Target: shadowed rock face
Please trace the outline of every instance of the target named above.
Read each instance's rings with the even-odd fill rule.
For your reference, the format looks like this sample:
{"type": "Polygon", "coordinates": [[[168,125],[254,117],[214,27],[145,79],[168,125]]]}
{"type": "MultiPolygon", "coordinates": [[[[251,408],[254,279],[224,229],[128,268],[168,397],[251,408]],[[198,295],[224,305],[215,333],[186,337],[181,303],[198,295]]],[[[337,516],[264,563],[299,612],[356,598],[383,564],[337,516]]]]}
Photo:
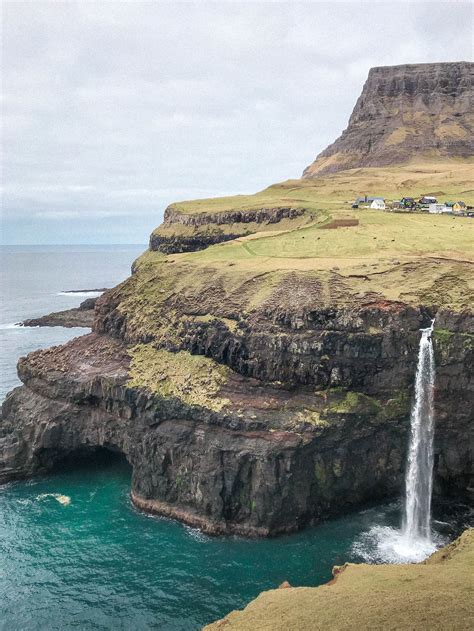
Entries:
{"type": "Polygon", "coordinates": [[[166,254],[188,252],[201,250],[215,244],[231,240],[254,233],[263,224],[276,224],[285,219],[293,219],[303,216],[305,208],[282,207],[274,208],[261,208],[254,210],[240,210],[217,212],[204,212],[190,215],[180,212],[169,206],[165,211],[163,224],[150,235],[150,250],[162,252],[166,254]],[[177,233],[175,230],[177,225],[180,229],[177,233]]]}
{"type": "MultiPolygon", "coordinates": [[[[236,338],[231,330],[218,331],[208,323],[189,328],[182,340],[181,352],[197,352],[231,367],[218,395],[226,404],[220,409],[188,403],[184,398],[131,385],[130,353],[126,331],[114,317],[107,321],[108,330],[81,337],[65,345],[30,354],[18,362],[18,374],[25,385],[14,390],[4,402],[0,427],[0,483],[48,471],[66,455],[100,447],[123,453],[132,467],[132,500],[139,508],[181,520],[212,534],[236,533],[261,537],[296,530],[319,519],[349,510],[368,500],[401,493],[409,428],[409,411],[420,326],[427,316],[423,312],[394,304],[349,311],[310,313],[294,322],[289,317],[267,331],[258,324],[236,338]],[[330,353],[327,373],[313,369],[319,363],[323,364],[330,353]],[[385,325],[373,331],[374,322],[385,325]]],[[[447,331],[436,343],[437,362],[435,491],[450,496],[467,494],[473,453],[469,439],[473,393],[473,351],[464,329],[473,330],[468,316],[438,313],[438,321],[447,331]]],[[[102,300],[102,310],[107,308],[107,295],[102,300]]],[[[195,387],[189,374],[189,391],[195,387]]]]}
{"type": "Polygon", "coordinates": [[[457,157],[468,157],[474,153],[474,116],[472,105],[474,94],[473,82],[474,74],[474,64],[467,62],[420,64],[386,67],[377,67],[370,70],[369,75],[349,121],[348,127],[336,141],[324,150],[304,172],[302,177],[311,178],[351,168],[383,166],[404,163],[418,155],[457,157]]]}

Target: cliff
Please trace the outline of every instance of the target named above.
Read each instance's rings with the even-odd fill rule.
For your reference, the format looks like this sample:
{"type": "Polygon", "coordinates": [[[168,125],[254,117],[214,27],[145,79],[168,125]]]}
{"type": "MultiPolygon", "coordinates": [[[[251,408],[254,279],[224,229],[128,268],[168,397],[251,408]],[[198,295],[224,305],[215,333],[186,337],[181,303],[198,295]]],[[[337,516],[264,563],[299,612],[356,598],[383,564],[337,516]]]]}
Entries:
{"type": "Polygon", "coordinates": [[[474,223],[471,218],[352,210],[350,200],[360,192],[373,190],[385,196],[434,192],[474,204],[471,160],[467,158],[456,162],[438,160],[396,167],[370,168],[277,184],[254,195],[175,203],[167,210],[164,223],[150,237],[150,248],[134,263],[131,277],[96,300],[93,333],[62,346],[21,357],[17,368],[24,385],[14,390],[4,402],[0,427],[0,482],[49,471],[68,454],[103,449],[122,452],[132,466],[132,501],[142,509],[177,518],[208,532],[267,536],[290,531],[372,500],[401,493],[420,329],[435,316],[436,381],[435,494],[466,498],[472,493],[472,410],[474,402],[474,332],[472,306],[474,299],[474,223]]]}
{"type": "Polygon", "coordinates": [[[474,155],[474,113],[472,106],[474,95],[474,64],[467,62],[448,63],[418,64],[372,68],[351,116],[347,127],[336,141],[319,154],[314,162],[304,170],[303,177],[313,178],[343,170],[364,167],[375,167],[405,163],[422,156],[433,158],[464,158],[474,155]]]}
{"type": "Polygon", "coordinates": [[[284,631],[291,629],[301,631],[369,629],[403,630],[420,629],[442,630],[447,629],[466,630],[471,629],[474,622],[474,608],[472,596],[474,585],[472,570],[474,562],[474,530],[466,530],[456,541],[434,554],[422,564],[410,565],[362,565],[348,564],[333,569],[333,581],[316,588],[306,587],[288,587],[262,593],[242,611],[234,611],[220,621],[205,627],[205,631],[216,631],[223,628],[230,631],[284,631]]]}
{"type": "MultiPolygon", "coordinates": [[[[47,472],[72,451],[91,452],[98,448],[122,452],[132,466],[132,500],[141,509],[177,518],[213,534],[271,535],[295,530],[317,520],[349,510],[368,500],[398,494],[402,486],[410,403],[421,326],[425,326],[433,315],[437,317],[436,465],[435,492],[467,498],[470,483],[472,456],[469,438],[473,397],[473,329],[471,312],[449,306],[447,288],[444,308],[427,299],[425,306],[417,306],[417,299],[404,301],[383,299],[383,288],[410,271],[410,264],[390,265],[384,273],[368,272],[359,276],[348,271],[252,271],[237,265],[191,265],[190,261],[149,252],[137,263],[133,277],[97,300],[95,332],[59,347],[33,353],[19,361],[18,372],[24,386],[11,392],[3,405],[0,481],[47,472]]],[[[447,271],[439,262],[424,262],[426,278],[440,282],[447,271]]],[[[455,263],[452,272],[461,275],[465,264],[455,263]]]]}

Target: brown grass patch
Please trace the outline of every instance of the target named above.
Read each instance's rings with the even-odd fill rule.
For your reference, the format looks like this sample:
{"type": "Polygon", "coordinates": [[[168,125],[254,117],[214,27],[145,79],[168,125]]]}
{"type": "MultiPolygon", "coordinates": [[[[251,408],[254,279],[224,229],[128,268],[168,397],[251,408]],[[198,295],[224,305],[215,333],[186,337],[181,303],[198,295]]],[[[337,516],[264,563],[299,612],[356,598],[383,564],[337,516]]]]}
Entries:
{"type": "Polygon", "coordinates": [[[342,227],[353,227],[359,225],[359,220],[357,219],[347,218],[349,219],[340,219],[334,220],[324,225],[322,225],[320,229],[336,229],[342,227]]]}

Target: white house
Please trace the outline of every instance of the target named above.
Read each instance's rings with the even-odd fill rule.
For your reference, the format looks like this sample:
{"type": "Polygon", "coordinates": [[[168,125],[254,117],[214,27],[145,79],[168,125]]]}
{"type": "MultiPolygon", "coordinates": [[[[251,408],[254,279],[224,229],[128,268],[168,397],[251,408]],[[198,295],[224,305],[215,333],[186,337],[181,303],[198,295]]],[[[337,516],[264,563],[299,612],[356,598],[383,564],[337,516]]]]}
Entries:
{"type": "Polygon", "coordinates": [[[430,213],[435,214],[452,213],[452,208],[449,207],[443,204],[430,204],[428,209],[430,213]]]}
{"type": "Polygon", "coordinates": [[[372,209],[384,210],[387,208],[383,199],[374,199],[371,204],[370,207],[372,209]]]}

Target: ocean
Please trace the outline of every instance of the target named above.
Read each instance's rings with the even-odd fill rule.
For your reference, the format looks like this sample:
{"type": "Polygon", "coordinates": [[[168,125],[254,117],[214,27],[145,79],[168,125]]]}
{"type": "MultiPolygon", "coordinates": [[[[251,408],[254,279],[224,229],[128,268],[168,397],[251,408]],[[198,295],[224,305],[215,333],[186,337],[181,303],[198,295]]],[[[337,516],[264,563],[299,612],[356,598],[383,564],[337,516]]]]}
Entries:
{"type": "MultiPolygon", "coordinates": [[[[127,462],[112,457],[68,465],[51,475],[5,485],[0,490],[0,630],[131,630],[159,629],[165,631],[194,630],[246,604],[263,590],[278,587],[285,579],[292,585],[318,585],[330,579],[332,567],[350,561],[383,561],[383,550],[377,549],[375,528],[389,530],[400,523],[400,504],[396,502],[370,507],[295,534],[266,540],[252,540],[235,537],[212,538],[172,520],[144,515],[131,505],[129,495],[131,472],[127,462]]],[[[66,292],[114,286],[128,275],[132,262],[146,246],[133,246],[94,246],[4,247],[1,252],[1,300],[0,325],[1,397],[19,384],[14,367],[18,357],[38,348],[58,344],[89,331],[84,329],[40,328],[17,328],[16,322],[78,305],[86,297],[66,292]]],[[[450,515],[447,523],[436,522],[447,536],[462,526],[464,518],[450,515]]],[[[443,508],[437,518],[445,520],[447,512],[443,508]]]]}

